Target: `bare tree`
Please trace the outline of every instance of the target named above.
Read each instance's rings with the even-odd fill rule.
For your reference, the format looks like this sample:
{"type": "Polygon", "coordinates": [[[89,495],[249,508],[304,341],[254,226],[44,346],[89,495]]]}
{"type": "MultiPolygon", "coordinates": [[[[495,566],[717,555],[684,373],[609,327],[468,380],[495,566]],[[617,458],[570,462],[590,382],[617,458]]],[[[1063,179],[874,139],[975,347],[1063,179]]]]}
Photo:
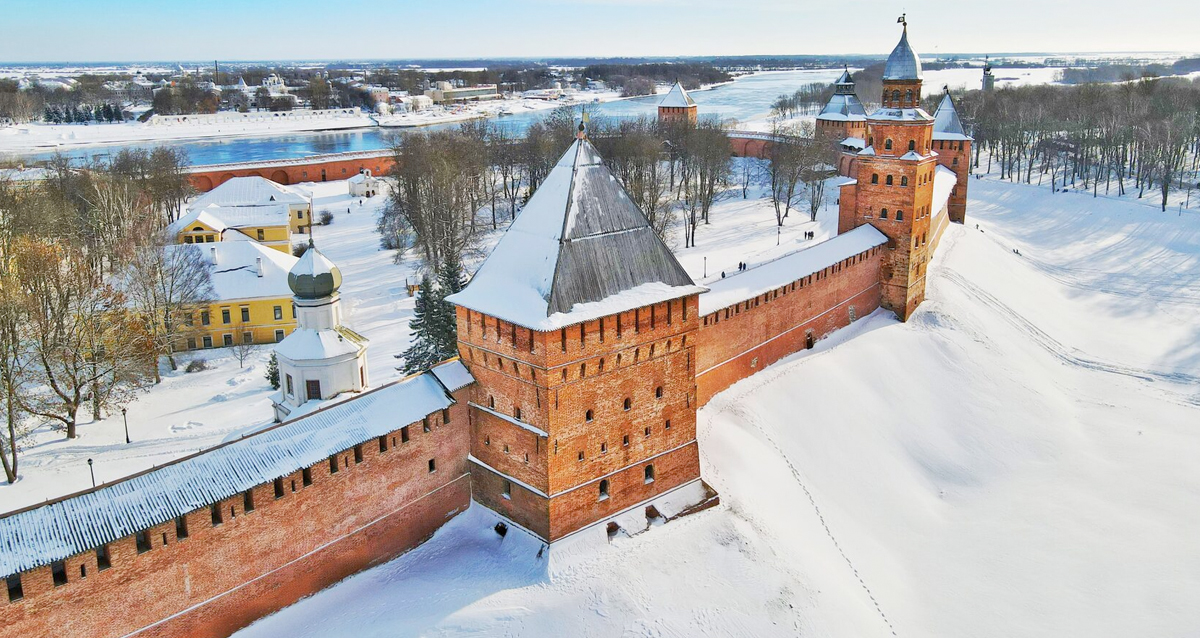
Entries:
{"type": "Polygon", "coordinates": [[[728,136],[717,120],[703,119],[695,126],[684,139],[685,149],[682,155],[682,201],[686,217],[685,232],[685,246],[696,246],[696,226],[699,220],[709,223],[709,212],[717,197],[720,186],[728,176],[730,162],[730,144],[728,136]]]}
{"type": "Polygon", "coordinates": [[[0,434],[0,458],[7,482],[14,483],[18,475],[18,458],[23,439],[29,432],[28,421],[21,405],[27,396],[28,366],[29,355],[26,342],[25,322],[14,275],[6,269],[0,276],[0,399],[3,403],[5,425],[0,434]]]}
{"type": "Polygon", "coordinates": [[[778,226],[782,226],[789,213],[797,194],[798,187],[801,183],[803,143],[796,126],[783,123],[775,118],[771,124],[772,139],[767,152],[769,162],[765,168],[771,191],[771,197],[778,226]]]}
{"type": "Polygon", "coordinates": [[[246,328],[244,324],[238,323],[235,329],[235,340],[230,350],[240,367],[244,368],[247,360],[260,348],[259,344],[255,343],[252,337],[248,340],[245,338],[247,334],[252,334],[246,328]]]}
{"type": "Polygon", "coordinates": [[[23,310],[28,319],[29,343],[36,390],[20,401],[21,407],[29,413],[57,422],[66,430],[67,438],[75,438],[79,410],[90,399],[94,418],[100,418],[102,410],[109,405],[123,403],[129,394],[140,385],[144,366],[137,365],[147,342],[142,326],[127,309],[125,296],[109,285],[96,285],[83,257],[77,251],[54,241],[21,239],[14,254],[23,310]]]}
{"type": "Polygon", "coordinates": [[[197,246],[185,244],[153,244],[134,251],[122,286],[132,308],[144,321],[151,344],[148,352],[155,383],[161,382],[157,361],[160,356],[166,357],[172,370],[177,370],[177,364],[174,355],[180,343],[195,332],[192,318],[194,310],[212,300],[215,294],[211,280],[212,265],[206,260],[197,246]]]}

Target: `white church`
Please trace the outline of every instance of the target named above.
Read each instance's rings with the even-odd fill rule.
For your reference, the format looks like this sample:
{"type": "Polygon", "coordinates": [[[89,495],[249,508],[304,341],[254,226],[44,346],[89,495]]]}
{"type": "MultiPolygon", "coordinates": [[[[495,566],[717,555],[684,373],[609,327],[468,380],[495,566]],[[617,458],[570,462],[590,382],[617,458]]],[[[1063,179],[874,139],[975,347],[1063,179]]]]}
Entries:
{"type": "Polygon", "coordinates": [[[272,396],[276,421],[283,421],[310,411],[320,402],[348,392],[361,392],[369,386],[366,359],[368,340],[343,325],[338,289],[342,282],[341,271],[310,242],[309,248],[288,273],[288,283],[293,293],[297,316],[297,328],[275,346],[281,390],[272,396]]]}

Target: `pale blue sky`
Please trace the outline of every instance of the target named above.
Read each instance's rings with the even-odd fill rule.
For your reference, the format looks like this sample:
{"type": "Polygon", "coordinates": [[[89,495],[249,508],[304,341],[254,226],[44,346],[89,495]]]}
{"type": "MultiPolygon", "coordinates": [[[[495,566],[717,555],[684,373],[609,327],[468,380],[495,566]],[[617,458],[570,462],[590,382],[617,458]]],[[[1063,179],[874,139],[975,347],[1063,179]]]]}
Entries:
{"type": "Polygon", "coordinates": [[[839,53],[887,54],[898,35],[895,16],[908,10],[912,43],[920,53],[1058,51],[1200,51],[1195,29],[1200,19],[1200,7],[1195,0],[1142,0],[1134,4],[1112,0],[897,1],[795,0],[193,0],[0,0],[0,61],[60,61],[310,59],[469,57],[700,55],[839,53]]]}

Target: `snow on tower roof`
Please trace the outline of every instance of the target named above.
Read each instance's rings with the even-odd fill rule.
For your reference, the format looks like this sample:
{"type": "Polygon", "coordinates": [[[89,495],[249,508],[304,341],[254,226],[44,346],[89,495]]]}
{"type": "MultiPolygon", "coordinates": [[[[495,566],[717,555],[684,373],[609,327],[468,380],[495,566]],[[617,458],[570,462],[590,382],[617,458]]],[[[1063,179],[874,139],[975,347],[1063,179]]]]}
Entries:
{"type": "Polygon", "coordinates": [[[659,104],[662,107],[667,107],[682,108],[695,106],[695,103],[683,87],[681,83],[677,81],[659,104]]]}
{"type": "Polygon", "coordinates": [[[451,302],[534,330],[548,331],[626,310],[702,292],[704,288],[696,286],[610,171],[604,166],[596,149],[585,138],[575,141],[554,167],[464,290],[447,298],[451,302]]]}
{"type": "Polygon", "coordinates": [[[276,355],[292,362],[321,362],[348,355],[356,355],[366,347],[370,340],[343,326],[332,328],[319,329],[305,328],[297,328],[274,346],[276,355]]]}
{"type": "Polygon", "coordinates": [[[831,121],[865,121],[866,111],[855,91],[854,81],[847,68],[835,83],[835,92],[817,117],[818,120],[831,121]]]}
{"type": "Polygon", "coordinates": [[[0,517],[0,577],[36,568],[98,547],[220,501],[327,459],[331,455],[374,439],[456,403],[438,377],[472,378],[459,361],[441,365],[442,374],[424,373],[367,392],[309,414],[112,483],[0,517]]]}
{"type": "Polygon", "coordinates": [[[867,118],[865,108],[857,96],[853,94],[834,93],[817,117],[818,120],[833,121],[863,121],[867,118]]]}
{"type": "Polygon", "coordinates": [[[905,24],[901,39],[889,56],[885,68],[882,79],[887,80],[920,80],[923,75],[921,63],[918,56],[911,48],[907,39],[907,25],[905,24]]]}
{"type": "Polygon", "coordinates": [[[887,242],[887,237],[872,225],[863,225],[828,240],[709,284],[710,291],[699,296],[699,314],[703,316],[755,297],[820,271],[841,261],[887,242]]]}
{"type": "Polygon", "coordinates": [[[221,206],[257,206],[275,203],[284,204],[308,204],[307,198],[290,188],[259,176],[234,177],[201,196],[190,205],[189,209],[203,208],[215,204],[221,206]]]}
{"type": "Polygon", "coordinates": [[[946,92],[934,115],[933,140],[968,140],[972,139],[966,134],[956,110],[952,97],[946,92]]]}

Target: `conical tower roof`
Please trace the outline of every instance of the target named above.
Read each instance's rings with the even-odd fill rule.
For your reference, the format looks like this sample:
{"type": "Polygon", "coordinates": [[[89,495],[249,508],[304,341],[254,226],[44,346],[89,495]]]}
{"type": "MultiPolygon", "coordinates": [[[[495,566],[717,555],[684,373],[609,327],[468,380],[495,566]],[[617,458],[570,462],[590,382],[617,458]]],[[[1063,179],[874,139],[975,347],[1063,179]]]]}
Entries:
{"type": "Polygon", "coordinates": [[[905,24],[901,39],[888,58],[883,75],[883,80],[921,80],[923,74],[920,60],[909,44],[907,37],[907,25],[905,24]]]}
{"type": "Polygon", "coordinates": [[[681,83],[677,81],[658,106],[665,107],[674,107],[679,108],[695,106],[695,103],[683,87],[681,83]]]}
{"type": "Polygon", "coordinates": [[[816,119],[831,121],[865,120],[866,114],[865,108],[859,99],[855,91],[855,83],[850,73],[846,69],[835,83],[835,91],[816,119]]]}
{"type": "Polygon", "coordinates": [[[626,310],[702,292],[684,270],[610,171],[605,167],[596,148],[581,135],[564,154],[464,290],[447,298],[453,303],[535,330],[550,330],[626,310]]]}
{"type": "Polygon", "coordinates": [[[853,94],[855,91],[855,83],[853,78],[847,68],[835,83],[835,94],[853,94]]]}
{"type": "Polygon", "coordinates": [[[933,140],[966,140],[971,139],[965,132],[951,96],[947,90],[944,95],[934,116],[933,133],[933,140]]]}

